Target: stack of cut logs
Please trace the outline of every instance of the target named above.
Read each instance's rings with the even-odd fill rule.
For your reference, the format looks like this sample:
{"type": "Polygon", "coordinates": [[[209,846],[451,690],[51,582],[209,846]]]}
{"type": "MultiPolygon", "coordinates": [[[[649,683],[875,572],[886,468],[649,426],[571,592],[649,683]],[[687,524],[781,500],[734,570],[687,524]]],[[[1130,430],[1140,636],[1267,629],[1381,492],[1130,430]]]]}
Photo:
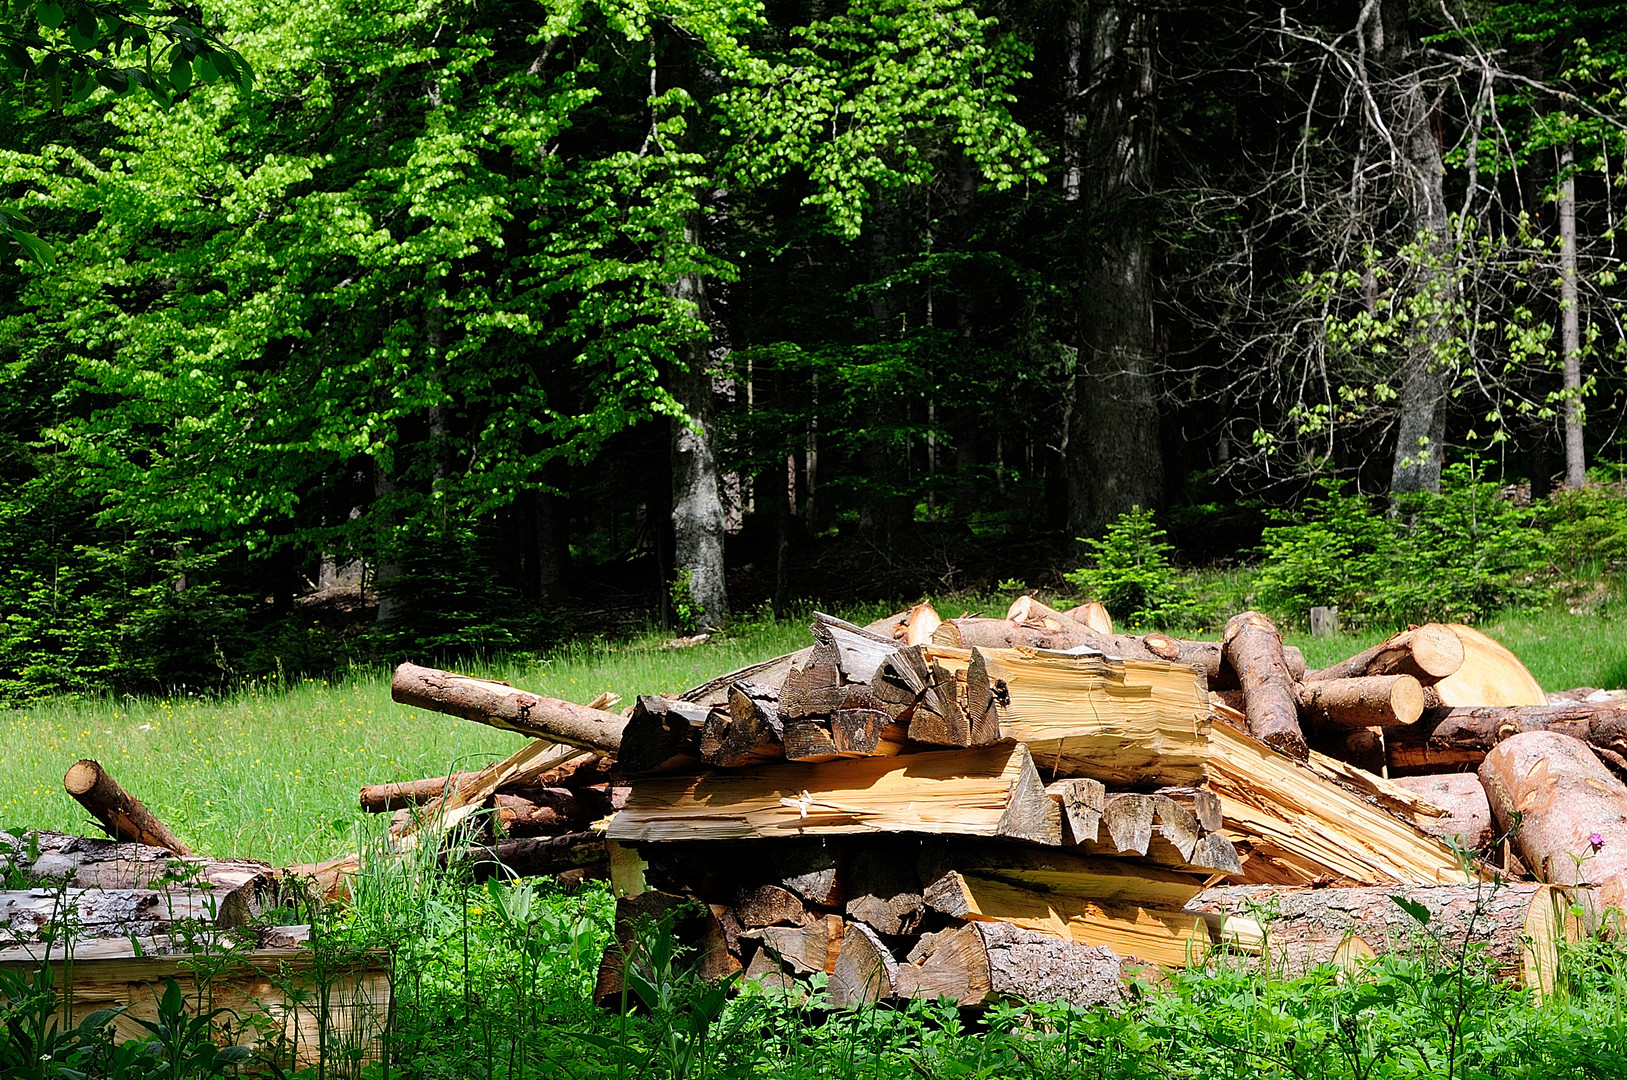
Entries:
{"type": "Polygon", "coordinates": [[[1627,863],[1627,708],[1612,695],[1574,694],[1551,706],[1519,661],[1491,639],[1463,625],[1417,626],[1333,667],[1313,672],[1259,612],[1234,616],[1219,642],[1117,634],[1095,604],[1061,613],[1025,596],[1002,618],[942,619],[926,605],[865,627],[818,615],[810,648],[731,673],[674,698],[642,697],[624,713],[542,697],[512,687],[404,664],[392,688],[397,702],[462,716],[533,737],[516,755],[482,772],[363,791],[363,803],[382,810],[415,803],[394,825],[402,846],[420,843],[482,807],[507,836],[483,857],[493,862],[528,854],[554,870],[603,860],[618,896],[618,938],[601,968],[598,998],[613,1003],[641,916],[670,919],[709,976],[736,973],[788,989],[823,971],[831,1003],[944,995],[966,1005],[1001,997],[1099,1002],[1119,996],[1127,971],[1205,963],[1220,949],[1297,969],[1405,946],[1428,918],[1428,933],[1473,934],[1507,975],[1541,986],[1553,973],[1556,941],[1595,929],[1599,912],[1622,905],[1627,863]]]}

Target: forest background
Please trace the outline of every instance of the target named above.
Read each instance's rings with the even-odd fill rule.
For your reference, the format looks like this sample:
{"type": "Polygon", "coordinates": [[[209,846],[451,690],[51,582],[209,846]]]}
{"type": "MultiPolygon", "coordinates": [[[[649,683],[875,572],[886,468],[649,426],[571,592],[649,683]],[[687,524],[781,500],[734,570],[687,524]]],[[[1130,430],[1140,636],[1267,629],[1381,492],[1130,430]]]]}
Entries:
{"type": "Polygon", "coordinates": [[[1576,588],[1627,554],[1627,502],[1617,498],[1626,389],[1617,225],[1627,148],[1627,22],[1614,2],[1206,4],[856,0],[849,3],[389,0],[368,4],[218,0],[203,11],[127,0],[0,0],[0,699],[79,691],[221,688],[270,671],[324,671],[357,660],[533,650],[643,617],[714,629],[735,613],[1018,583],[1120,591],[1120,617],[1198,623],[1214,617],[1169,567],[1269,559],[1248,587],[1294,620],[1312,603],[1339,603],[1352,618],[1471,617],[1576,588]]]}

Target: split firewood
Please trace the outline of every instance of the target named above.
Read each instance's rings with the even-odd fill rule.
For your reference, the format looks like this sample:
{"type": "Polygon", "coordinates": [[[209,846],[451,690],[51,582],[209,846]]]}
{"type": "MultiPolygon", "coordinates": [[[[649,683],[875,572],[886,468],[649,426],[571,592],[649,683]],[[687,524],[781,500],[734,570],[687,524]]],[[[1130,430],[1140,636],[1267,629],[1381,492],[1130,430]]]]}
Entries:
{"type": "Polygon", "coordinates": [[[1627,908],[1627,786],[1609,771],[1586,744],[1569,736],[1539,730],[1515,735],[1497,744],[1481,765],[1479,774],[1499,830],[1514,830],[1511,841],[1522,862],[1541,880],[1556,885],[1592,885],[1590,892],[1597,910],[1627,908]]]}
{"type": "Polygon", "coordinates": [[[963,687],[954,670],[935,662],[931,667],[931,685],[935,692],[930,705],[924,697],[912,711],[908,727],[909,737],[912,741],[938,746],[967,747],[973,745],[970,721],[966,714],[962,698],[963,687]]]}
{"type": "Polygon", "coordinates": [[[821,972],[828,975],[834,972],[843,944],[846,924],[840,915],[832,914],[812,919],[800,926],[768,926],[741,935],[743,942],[756,942],[763,963],[754,962],[747,969],[747,977],[759,977],[766,969],[803,976],[821,972]]]}
{"type": "MultiPolygon", "coordinates": [[[[623,1003],[625,962],[647,966],[638,929],[647,920],[671,919],[672,933],[679,943],[693,949],[697,974],[706,981],[714,981],[740,969],[739,963],[728,951],[718,912],[687,897],[651,890],[634,897],[622,897],[617,900],[613,942],[603,953],[592,998],[601,1008],[620,1009],[623,1003]]],[[[636,1005],[636,999],[626,1004],[636,1005]]]]}
{"type": "Polygon", "coordinates": [[[1397,778],[1392,783],[1416,793],[1447,812],[1441,817],[1421,817],[1414,820],[1420,829],[1469,850],[1484,849],[1493,839],[1491,811],[1483,785],[1475,773],[1447,773],[1397,778]]]}
{"type": "Polygon", "coordinates": [[[899,644],[888,637],[874,633],[835,617],[816,612],[815,621],[811,628],[816,640],[816,655],[820,655],[817,643],[828,641],[835,652],[835,663],[844,683],[869,683],[873,681],[877,670],[883,662],[899,650],[899,644]]]}
{"type": "MultiPolygon", "coordinates": [[[[1374,885],[1388,883],[1432,884],[1461,880],[1463,872],[1456,856],[1447,844],[1420,831],[1412,822],[1379,804],[1379,800],[1332,781],[1333,771],[1297,761],[1275,751],[1225,723],[1216,723],[1210,731],[1206,786],[1220,799],[1226,835],[1238,846],[1245,881],[1262,884],[1303,885],[1323,884],[1374,885]]],[[[1384,782],[1373,776],[1374,787],[1384,782]]]]}
{"type": "Polygon", "coordinates": [[[727,710],[712,709],[703,731],[700,747],[702,759],[709,764],[725,767],[742,767],[784,758],[784,729],[779,713],[780,688],[756,683],[742,682],[730,686],[727,710]]]}
{"type": "Polygon", "coordinates": [[[1064,1001],[1080,1007],[1099,1007],[1125,998],[1129,973],[1125,960],[1108,948],[1084,946],[1001,922],[977,922],[923,936],[907,960],[891,972],[897,996],[933,1000],[946,996],[967,1007],[1013,998],[1034,1001],[1064,1001]]]}
{"type": "Polygon", "coordinates": [[[1244,709],[1250,734],[1272,748],[1302,760],[1308,757],[1309,749],[1298,720],[1298,709],[1293,690],[1293,681],[1284,658],[1280,634],[1268,618],[1259,612],[1249,611],[1232,617],[1225,626],[1224,653],[1227,663],[1237,672],[1244,696],[1244,709]]]}
{"type": "Polygon", "coordinates": [[[922,887],[917,872],[915,850],[902,854],[891,845],[882,843],[862,846],[852,852],[844,867],[845,913],[849,920],[863,923],[882,935],[910,934],[916,931],[924,914],[922,887]]]}
{"type": "Polygon", "coordinates": [[[775,843],[764,853],[773,882],[801,897],[809,904],[825,907],[842,906],[846,898],[837,860],[833,850],[821,840],[803,841],[789,840],[775,843]]]}
{"type": "Polygon", "coordinates": [[[552,876],[586,868],[605,868],[608,862],[607,844],[602,835],[589,830],[552,836],[510,840],[488,845],[476,845],[457,851],[442,852],[439,857],[443,865],[455,862],[467,866],[477,881],[496,876],[503,879],[552,876]]]}
{"type": "Polygon", "coordinates": [[[726,773],[652,778],[635,783],[626,807],[612,819],[607,836],[616,841],[710,840],[896,832],[953,833],[1008,836],[1054,844],[1061,842],[1059,807],[1046,796],[1028,751],[1022,744],[1004,743],[984,748],[889,757],[841,759],[815,769],[797,762],[726,773]]]}
{"type": "Polygon", "coordinates": [[[1064,842],[1076,845],[1098,840],[1106,791],[1105,784],[1087,777],[1057,781],[1047,786],[1046,792],[1061,808],[1064,827],[1064,842]]]}
{"type": "MultiPolygon", "coordinates": [[[[709,707],[726,705],[730,686],[741,681],[777,686],[781,685],[792,668],[806,664],[813,650],[811,646],[798,651],[755,663],[720,676],[690,689],[679,695],[680,700],[709,707]]],[[[861,630],[893,640],[894,627],[908,618],[911,612],[901,612],[868,624],[861,630]]]]}
{"type": "Polygon", "coordinates": [[[940,914],[969,921],[1005,923],[1079,944],[1106,947],[1121,956],[1178,968],[1200,960],[1209,950],[1209,933],[1203,921],[1179,910],[1161,910],[1134,904],[1090,899],[1034,889],[963,871],[950,871],[926,888],[925,902],[940,914]]]}
{"type": "Polygon", "coordinates": [[[454,716],[551,742],[560,742],[610,755],[618,754],[626,721],[618,714],[529,693],[504,683],[478,679],[410,664],[399,665],[392,682],[392,699],[398,703],[454,716]]]}
{"type": "Polygon", "coordinates": [[[127,792],[95,761],[86,759],[76,762],[65,775],[64,786],[68,794],[83,806],[107,833],[116,840],[131,841],[168,850],[178,856],[189,856],[190,850],[138,800],[127,792]]]}
{"type": "Polygon", "coordinates": [[[1432,950],[1444,946],[1450,953],[1469,944],[1485,948],[1488,960],[1505,976],[1529,986],[1552,987],[1559,943],[1577,938],[1579,929],[1565,910],[1570,900],[1559,891],[1543,884],[1506,882],[1494,888],[1475,883],[1373,888],[1290,888],[1243,885],[1206,889],[1187,903],[1184,910],[1208,920],[1216,937],[1235,952],[1268,956],[1273,970],[1298,975],[1323,962],[1343,963],[1356,958],[1427,945],[1432,950]],[[1427,924],[1396,900],[1397,896],[1428,916],[1427,924]],[[1267,919],[1258,914],[1262,906],[1271,912],[1267,919]]]}
{"type": "Polygon", "coordinates": [[[893,998],[898,965],[887,947],[870,927],[858,922],[851,922],[845,925],[840,953],[828,979],[827,990],[831,1004],[839,1008],[893,998]]]}
{"type": "MultiPolygon", "coordinates": [[[[994,695],[1001,736],[1025,742],[1046,779],[1084,775],[1122,789],[1201,783],[1211,714],[1208,696],[1191,670],[1162,661],[1121,661],[1095,657],[1024,653],[993,648],[980,651],[994,695]]],[[[934,665],[959,675],[969,669],[973,653],[934,646],[927,653],[934,665]]]]}
{"type": "Polygon", "coordinates": [[[907,735],[907,727],[894,723],[884,703],[876,697],[869,686],[863,683],[853,683],[843,687],[841,703],[830,717],[830,736],[837,753],[844,757],[889,756],[903,751],[907,735]]]}
{"type": "Polygon", "coordinates": [[[767,884],[739,890],[732,906],[738,920],[744,928],[761,928],[782,924],[801,926],[811,921],[812,915],[804,902],[797,894],[777,885],[767,884]]]}
{"type": "Polygon", "coordinates": [[[1368,676],[1405,674],[1413,676],[1422,685],[1432,685],[1451,675],[1464,665],[1464,643],[1449,625],[1430,623],[1403,631],[1381,643],[1327,668],[1307,673],[1303,681],[1310,682],[1368,676]]]}
{"type": "Polygon", "coordinates": [[[1024,595],[1013,602],[1006,614],[1005,620],[1024,628],[1053,633],[1066,633],[1076,635],[1082,638],[1096,635],[1100,632],[1085,622],[1045,605],[1032,595],[1024,595]]]}
{"type": "Polygon", "coordinates": [[[711,708],[660,696],[640,695],[627,719],[619,749],[616,754],[618,771],[630,775],[684,770],[700,765],[702,737],[711,708]]]}
{"type": "Polygon", "coordinates": [[[973,648],[965,671],[963,691],[965,699],[964,710],[967,718],[972,745],[985,745],[998,741],[1003,737],[999,722],[999,708],[1010,700],[1008,691],[1003,682],[989,672],[987,655],[982,649],[973,648]]]}

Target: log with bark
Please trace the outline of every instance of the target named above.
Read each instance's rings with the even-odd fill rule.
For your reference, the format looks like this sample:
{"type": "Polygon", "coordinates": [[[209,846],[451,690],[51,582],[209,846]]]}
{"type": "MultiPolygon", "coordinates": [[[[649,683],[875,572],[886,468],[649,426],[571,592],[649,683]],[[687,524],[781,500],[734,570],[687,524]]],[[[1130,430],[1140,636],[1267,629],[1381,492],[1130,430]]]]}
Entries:
{"type": "Polygon", "coordinates": [[[476,880],[497,877],[503,879],[557,875],[586,868],[606,868],[608,861],[606,842],[601,833],[580,831],[553,836],[517,839],[440,853],[442,864],[457,862],[468,867],[476,880]]]}
{"type": "Polygon", "coordinates": [[[96,761],[86,759],[76,762],[64,776],[64,786],[68,794],[83,806],[112,838],[166,849],[178,856],[190,855],[189,849],[137,799],[124,790],[96,761]]]}
{"type": "Polygon", "coordinates": [[[549,697],[533,694],[501,682],[477,679],[446,671],[409,664],[399,665],[392,681],[392,699],[398,703],[458,717],[549,742],[562,743],[610,755],[617,755],[626,721],[617,713],[596,709],[549,697]]]}
{"type": "MultiPolygon", "coordinates": [[[[417,806],[439,799],[476,776],[476,772],[459,772],[451,775],[392,783],[363,786],[359,792],[359,807],[366,813],[392,812],[417,806]]],[[[522,771],[506,782],[506,786],[577,787],[604,784],[609,778],[615,760],[590,752],[582,752],[555,767],[539,770],[522,771]]]]}
{"type": "Polygon", "coordinates": [[[427,837],[438,838],[452,831],[482,808],[487,799],[499,789],[514,782],[517,778],[544,773],[574,758],[580,750],[571,744],[534,740],[525,744],[508,757],[476,773],[453,789],[444,797],[416,809],[391,825],[390,838],[402,851],[409,849],[427,837]]]}
{"type": "Polygon", "coordinates": [[[890,972],[896,996],[932,1000],[946,996],[967,1007],[998,1000],[1063,1001],[1082,1007],[1098,1007],[1125,998],[1130,974],[1125,960],[1107,948],[1078,944],[1002,922],[977,922],[923,936],[904,962],[890,972]]]}
{"type": "Polygon", "coordinates": [[[1463,642],[1449,625],[1432,623],[1409,629],[1330,667],[1306,673],[1303,681],[1308,682],[1372,676],[1403,674],[1413,676],[1422,685],[1434,685],[1463,667],[1465,656],[1463,642]]]}
{"type": "Polygon", "coordinates": [[[1249,733],[1270,747],[1302,760],[1308,757],[1309,748],[1299,722],[1294,683],[1284,656],[1280,634],[1268,618],[1259,612],[1249,611],[1232,617],[1226,624],[1223,651],[1227,664],[1237,673],[1243,694],[1245,714],[1249,733]]]}
{"type": "Polygon", "coordinates": [[[1485,848],[1493,840],[1492,815],[1484,788],[1476,773],[1446,773],[1397,778],[1394,783],[1421,796],[1447,813],[1439,817],[1414,819],[1422,830],[1467,850],[1485,848]]]}
{"type": "Polygon", "coordinates": [[[1376,732],[1357,731],[1318,740],[1328,751],[1371,769],[1379,766],[1415,772],[1437,772],[1477,768],[1491,749],[1503,740],[1525,731],[1548,731],[1568,735],[1587,743],[1619,769],[1623,767],[1611,754],[1627,759],[1627,706],[1614,700],[1602,702],[1571,702],[1551,705],[1462,707],[1426,710],[1417,725],[1383,732],[1382,742],[1376,732]]]}
{"type": "Polygon", "coordinates": [[[1503,741],[1487,755],[1478,772],[1499,830],[1513,830],[1512,843],[1522,862],[1541,880],[1557,885],[1589,885],[1595,909],[1627,909],[1627,785],[1611,773],[1585,743],[1566,735],[1542,731],[1520,733],[1503,741]]]}
{"type": "Polygon", "coordinates": [[[1505,882],[1371,888],[1289,888],[1248,885],[1209,888],[1188,900],[1183,911],[1207,919],[1217,942],[1223,942],[1233,951],[1265,957],[1273,971],[1296,975],[1324,962],[1344,963],[1355,958],[1427,946],[1453,954],[1470,945],[1484,948],[1486,959],[1505,977],[1529,986],[1552,987],[1559,943],[1576,938],[1578,927],[1566,911],[1570,901],[1563,893],[1543,884],[1505,882]]]}

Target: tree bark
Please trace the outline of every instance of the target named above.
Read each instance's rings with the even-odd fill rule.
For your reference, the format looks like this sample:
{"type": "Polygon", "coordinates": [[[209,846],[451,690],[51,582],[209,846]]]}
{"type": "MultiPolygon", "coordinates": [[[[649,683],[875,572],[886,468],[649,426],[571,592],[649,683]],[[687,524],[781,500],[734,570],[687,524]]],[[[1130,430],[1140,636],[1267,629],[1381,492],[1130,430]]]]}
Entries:
{"type": "MultiPolygon", "coordinates": [[[[725,529],[717,460],[712,378],[708,362],[708,337],[698,337],[679,346],[682,359],[671,375],[671,390],[686,416],[671,420],[672,488],[672,518],[675,540],[674,570],[687,589],[687,602],[694,604],[696,625],[703,631],[723,627],[728,610],[724,554],[725,529]]],[[[670,288],[674,299],[692,306],[696,317],[709,324],[710,314],[704,279],[698,271],[680,274],[670,288]]],[[[685,241],[699,244],[698,213],[690,212],[684,220],[685,241]]]]}
{"type": "Polygon", "coordinates": [[[1370,54],[1376,54],[1381,91],[1388,97],[1389,122],[1403,199],[1408,208],[1414,239],[1424,244],[1426,264],[1417,268],[1413,290],[1427,297],[1422,325],[1409,328],[1409,340],[1402,364],[1397,435],[1391,474],[1391,493],[1439,492],[1445,436],[1447,380],[1443,370],[1448,328],[1445,312],[1453,288],[1448,245],[1449,217],[1445,201],[1443,153],[1431,120],[1432,108],[1419,72],[1421,51],[1405,0],[1383,0],[1365,5],[1358,33],[1370,54]]]}
{"type": "Polygon", "coordinates": [[[1609,771],[1586,744],[1574,738],[1552,732],[1531,731],[1514,735],[1490,751],[1478,772],[1498,827],[1513,831],[1512,843],[1521,860],[1539,879],[1555,885],[1590,885],[1596,910],[1627,908],[1627,786],[1609,771]]]}
{"type": "Polygon", "coordinates": [[[1272,748],[1301,760],[1308,758],[1309,749],[1299,723],[1293,683],[1284,657],[1280,635],[1269,619],[1257,612],[1244,612],[1229,619],[1225,629],[1224,654],[1231,667],[1237,672],[1243,691],[1249,733],[1272,748]]]}
{"type": "Polygon", "coordinates": [[[1574,145],[1568,141],[1560,148],[1558,208],[1560,238],[1561,348],[1563,366],[1564,414],[1564,438],[1567,487],[1577,491],[1586,484],[1581,368],[1581,355],[1575,179],[1574,174],[1574,145]]]}
{"type": "Polygon", "coordinates": [[[1328,748],[1360,764],[1429,772],[1478,767],[1488,753],[1502,741],[1525,731],[1548,731],[1565,734],[1585,742],[1616,765],[1614,757],[1627,759],[1627,708],[1616,702],[1572,702],[1545,706],[1493,706],[1426,710],[1419,724],[1386,732],[1383,748],[1366,732],[1353,733],[1328,748]]]}
{"type": "Polygon", "coordinates": [[[1457,672],[1465,662],[1465,648],[1463,642],[1448,624],[1431,623],[1409,629],[1328,668],[1306,673],[1304,679],[1306,683],[1332,679],[1403,674],[1413,676],[1422,686],[1432,685],[1457,672]]]}
{"type": "Polygon", "coordinates": [[[1455,842],[1460,847],[1471,850],[1485,847],[1493,838],[1491,813],[1485,790],[1475,773],[1448,773],[1398,778],[1394,783],[1421,796],[1432,804],[1446,811],[1445,816],[1433,819],[1414,818],[1419,828],[1432,835],[1455,842]]]}
{"type": "Polygon", "coordinates": [[[95,761],[86,759],[75,763],[64,777],[65,790],[88,811],[108,834],[116,840],[131,841],[168,850],[179,856],[189,856],[190,850],[137,799],[128,793],[95,761]]]}
{"type": "Polygon", "coordinates": [[[1155,397],[1152,254],[1146,228],[1147,210],[1139,202],[1151,192],[1156,140],[1153,57],[1156,16],[1150,7],[1094,2],[1086,5],[1087,75],[1080,122],[1086,141],[1080,162],[1078,211],[1089,237],[1076,326],[1075,401],[1067,443],[1068,524],[1073,537],[1098,536],[1115,518],[1137,506],[1153,510],[1163,503],[1162,451],[1155,397]]]}
{"type": "Polygon", "coordinates": [[[617,754],[626,722],[620,715],[530,693],[504,684],[411,664],[399,665],[392,682],[392,699],[401,704],[447,714],[539,739],[564,743],[605,754],[617,754]]]}

